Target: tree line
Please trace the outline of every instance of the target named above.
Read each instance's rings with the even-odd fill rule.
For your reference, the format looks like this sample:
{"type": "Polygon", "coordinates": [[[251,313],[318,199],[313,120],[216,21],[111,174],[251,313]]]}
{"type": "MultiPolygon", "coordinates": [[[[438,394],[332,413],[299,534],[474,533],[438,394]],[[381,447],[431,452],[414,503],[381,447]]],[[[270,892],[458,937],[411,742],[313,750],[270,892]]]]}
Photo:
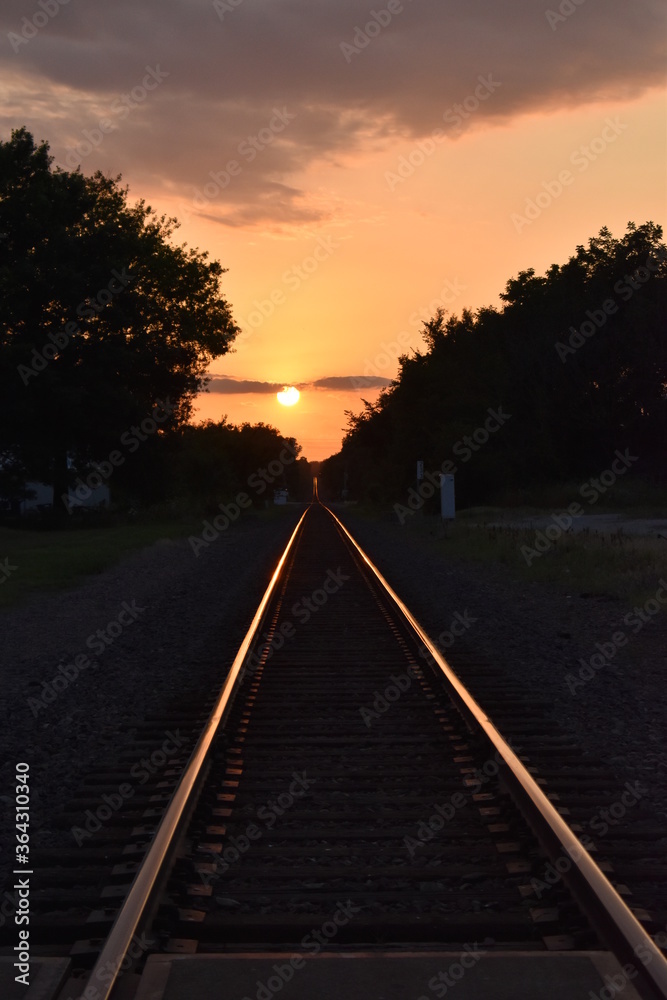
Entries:
{"type": "Polygon", "coordinates": [[[82,500],[96,485],[106,485],[129,507],[183,500],[198,504],[217,503],[273,463],[273,481],[259,480],[252,499],[260,504],[273,484],[303,492],[307,463],[298,457],[299,445],[267,425],[234,427],[225,421],[195,427],[190,424],[195,396],[205,387],[209,363],[227,352],[240,331],[220,285],[225,269],[204,252],[173,242],[178,220],[158,215],[142,201],[131,205],[121,179],[54,168],[47,142],[37,143],[27,129],[19,128],[0,147],[0,385],[2,413],[0,424],[0,496],[14,506],[24,498],[26,480],[53,485],[55,514],[68,512],[68,494],[82,500]],[[277,472],[282,452],[293,457],[277,472]]]}
{"type": "Polygon", "coordinates": [[[500,305],[449,316],[440,309],[422,328],[425,349],[400,357],[398,376],[373,404],[366,401],[360,414],[348,413],[349,423],[341,451],[322,464],[322,482],[329,493],[383,502],[399,500],[415,487],[416,460],[424,460],[425,474],[455,473],[458,502],[467,505],[528,496],[532,487],[582,479],[605,470],[618,452],[630,451],[637,460],[632,476],[664,480],[664,454],[667,426],[667,357],[664,325],[667,301],[667,253],[660,226],[650,221],[640,226],[630,223],[620,240],[604,228],[562,264],[554,264],[541,276],[529,268],[507,282],[500,305]]]}

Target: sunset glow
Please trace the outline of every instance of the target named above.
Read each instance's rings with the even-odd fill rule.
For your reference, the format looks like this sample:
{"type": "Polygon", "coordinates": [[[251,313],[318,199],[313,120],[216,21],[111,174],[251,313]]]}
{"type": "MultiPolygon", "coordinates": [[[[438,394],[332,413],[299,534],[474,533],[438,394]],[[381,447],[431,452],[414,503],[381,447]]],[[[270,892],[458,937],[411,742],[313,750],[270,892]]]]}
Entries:
{"type": "MultiPolygon", "coordinates": [[[[440,306],[451,313],[498,304],[507,279],[530,267],[541,273],[606,226],[620,236],[628,221],[665,220],[664,13],[652,2],[585,4],[554,20],[527,0],[501,5],[479,1],[473,20],[465,3],[404,6],[380,34],[362,45],[364,13],[357,3],[276,2],[258,12],[252,4],[220,5],[177,1],[169,7],[122,3],[107,9],[85,5],[90,26],[75,5],[66,6],[31,39],[4,46],[2,133],[23,124],[50,143],[56,164],[123,176],[132,196],[181,221],[175,238],[207,251],[228,270],[221,282],[241,331],[230,354],[212,364],[210,391],[197,399],[197,417],[264,420],[297,437],[309,459],[322,459],[340,447],[349,408],[357,412],[397,375],[400,356],[422,348],[421,325],[440,306]],[[274,374],[287,371],[296,384],[317,387],[296,407],[281,396],[274,374]],[[152,16],[160,30],[146,31],[152,16]]],[[[19,32],[26,5],[10,0],[0,13],[4,34],[19,32]]]]}
{"type": "Polygon", "coordinates": [[[299,391],[293,387],[287,387],[277,394],[277,398],[279,403],[284,406],[290,407],[295,405],[299,401],[300,395],[299,391]]]}

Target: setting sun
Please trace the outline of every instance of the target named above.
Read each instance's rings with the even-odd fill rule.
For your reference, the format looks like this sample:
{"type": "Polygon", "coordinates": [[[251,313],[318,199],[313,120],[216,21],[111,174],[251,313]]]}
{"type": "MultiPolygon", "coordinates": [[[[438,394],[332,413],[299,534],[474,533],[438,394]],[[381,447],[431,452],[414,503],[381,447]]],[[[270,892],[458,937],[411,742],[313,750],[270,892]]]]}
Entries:
{"type": "Polygon", "coordinates": [[[277,393],[278,402],[285,406],[292,406],[296,404],[300,397],[300,392],[294,387],[284,387],[282,391],[277,393]]]}

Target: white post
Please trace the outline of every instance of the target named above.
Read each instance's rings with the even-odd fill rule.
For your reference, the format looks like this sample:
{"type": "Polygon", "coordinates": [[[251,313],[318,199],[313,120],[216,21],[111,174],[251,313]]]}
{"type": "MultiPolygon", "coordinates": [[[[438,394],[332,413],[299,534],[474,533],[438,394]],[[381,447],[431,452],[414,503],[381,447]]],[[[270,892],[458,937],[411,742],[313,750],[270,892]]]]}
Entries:
{"type": "Polygon", "coordinates": [[[441,516],[443,520],[453,520],[455,517],[455,497],[454,476],[450,474],[441,474],[441,516]]]}

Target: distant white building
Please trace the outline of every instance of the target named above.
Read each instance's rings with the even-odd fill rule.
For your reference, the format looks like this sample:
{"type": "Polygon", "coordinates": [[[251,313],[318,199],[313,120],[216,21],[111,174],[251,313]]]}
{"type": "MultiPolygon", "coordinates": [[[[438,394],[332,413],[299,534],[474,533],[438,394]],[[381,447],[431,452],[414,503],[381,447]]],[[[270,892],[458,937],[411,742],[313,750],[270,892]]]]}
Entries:
{"type": "MultiPolygon", "coordinates": [[[[54,503],[53,486],[39,481],[26,481],[19,492],[27,495],[18,501],[16,491],[4,494],[0,493],[0,511],[7,513],[11,512],[23,515],[51,509],[54,503]]],[[[87,489],[83,500],[79,489],[79,497],[74,489],[68,491],[68,507],[70,512],[79,509],[100,509],[110,506],[110,491],[108,485],[100,485],[99,487],[87,489]]],[[[72,470],[72,463],[68,460],[68,467],[72,470]]]]}
{"type": "Polygon", "coordinates": [[[25,483],[25,487],[28,497],[20,501],[19,508],[20,514],[24,514],[30,511],[34,511],[52,506],[53,500],[53,488],[41,482],[30,481],[25,483]]]}
{"type": "Polygon", "coordinates": [[[274,505],[283,505],[287,503],[288,499],[288,489],[279,488],[274,490],[274,505]]]}
{"type": "MultiPolygon", "coordinates": [[[[37,511],[52,507],[53,503],[53,487],[40,482],[30,481],[25,484],[30,496],[20,502],[19,511],[21,515],[31,512],[37,511]]],[[[68,505],[70,512],[76,509],[89,508],[93,509],[108,507],[110,502],[110,492],[108,486],[102,485],[90,491],[90,495],[84,500],[79,499],[73,491],[68,491],[68,505]]]]}

